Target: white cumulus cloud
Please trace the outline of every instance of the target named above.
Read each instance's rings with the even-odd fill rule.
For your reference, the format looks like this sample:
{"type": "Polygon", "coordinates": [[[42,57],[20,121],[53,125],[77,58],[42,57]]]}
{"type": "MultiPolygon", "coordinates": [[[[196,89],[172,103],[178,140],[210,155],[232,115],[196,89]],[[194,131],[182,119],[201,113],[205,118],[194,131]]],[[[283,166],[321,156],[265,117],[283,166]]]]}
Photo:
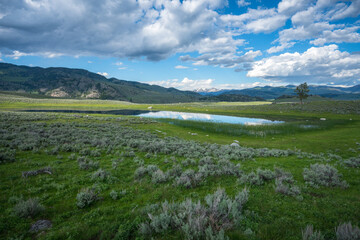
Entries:
{"type": "Polygon", "coordinates": [[[177,69],[188,69],[189,67],[181,65],[178,65],[173,68],[177,69]]]}
{"type": "Polygon", "coordinates": [[[106,72],[98,72],[96,73],[105,77],[108,77],[110,75],[106,72]]]}
{"type": "Polygon", "coordinates": [[[165,87],[169,88],[170,87],[176,88],[182,90],[192,90],[200,88],[211,88],[214,81],[214,79],[213,79],[193,80],[186,77],[182,79],[184,80],[173,79],[162,81],[155,81],[149,82],[149,84],[162,86],[165,87]]]}
{"type": "Polygon", "coordinates": [[[302,82],[306,81],[310,83],[329,83],[331,80],[337,84],[353,84],[354,80],[360,80],[360,73],[359,69],[360,63],[360,54],[351,54],[345,51],[343,52],[339,50],[337,45],[333,44],[332,45],[320,47],[312,47],[303,53],[286,53],[276,56],[274,56],[257,61],[252,66],[252,70],[248,71],[247,76],[252,77],[259,77],[265,79],[277,80],[285,82],[302,82]]]}
{"type": "Polygon", "coordinates": [[[245,1],[247,0],[238,0],[237,3],[239,7],[242,7],[250,5],[252,3],[245,1]]]}

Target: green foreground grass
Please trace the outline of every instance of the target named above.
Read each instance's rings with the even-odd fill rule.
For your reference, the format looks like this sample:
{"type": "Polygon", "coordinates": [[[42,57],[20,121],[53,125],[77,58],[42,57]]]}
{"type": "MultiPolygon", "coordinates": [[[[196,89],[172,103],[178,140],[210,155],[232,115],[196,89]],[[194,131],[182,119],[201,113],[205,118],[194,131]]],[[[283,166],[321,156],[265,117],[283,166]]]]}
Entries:
{"type": "MultiPolygon", "coordinates": [[[[180,202],[190,197],[194,200],[202,200],[207,195],[215,192],[219,188],[223,188],[231,197],[246,186],[249,190],[249,201],[245,206],[244,217],[238,225],[226,231],[226,235],[233,239],[301,239],[301,232],[309,223],[326,235],[326,239],[335,239],[334,228],[341,223],[350,221],[359,227],[360,221],[360,185],[359,168],[344,167],[339,160],[328,157],[329,153],[337,155],[344,159],[359,156],[360,129],[359,102],[333,102],[310,103],[304,106],[289,104],[249,103],[200,103],[157,105],[151,105],[153,110],[167,110],[210,113],[238,116],[254,116],[289,121],[286,126],[262,127],[251,126],[246,128],[224,124],[199,124],[195,122],[167,122],[141,121],[137,118],[120,116],[71,114],[23,113],[20,118],[3,118],[2,127],[16,126],[27,137],[39,125],[48,130],[60,128],[74,129],[74,135],[83,130],[92,131],[85,126],[124,127],[149,132],[161,138],[172,136],[182,139],[204,143],[231,144],[236,139],[241,146],[252,148],[291,149],[309,153],[318,154],[316,158],[305,157],[301,158],[295,155],[275,157],[259,157],[243,160],[231,160],[241,164],[241,170],[248,173],[260,168],[274,170],[274,165],[292,173],[297,185],[301,188],[303,200],[275,193],[273,180],[259,186],[238,183],[236,176],[215,176],[206,178],[199,186],[189,189],[179,186],[174,186],[172,181],[154,184],[149,176],[136,180],[133,173],[139,166],[133,157],[125,154],[133,150],[136,158],[143,160],[145,165],[154,164],[164,171],[171,169],[176,164],[181,164],[186,158],[170,154],[149,154],[127,146],[115,146],[111,152],[105,147],[89,146],[91,151],[98,149],[100,153],[88,158],[99,162],[101,168],[110,172],[118,180],[110,183],[97,183],[90,179],[94,171],[80,170],[76,160],[81,154],[77,151],[49,153],[57,146],[51,146],[34,150],[21,150],[16,147],[16,161],[0,164],[0,239],[129,239],[142,238],[138,231],[140,223],[146,221],[147,217],[140,212],[145,205],[169,201],[180,202]],[[307,185],[303,177],[303,169],[315,163],[328,163],[337,168],[350,187],[346,189],[335,187],[326,187],[314,188],[307,185]],[[45,211],[32,218],[20,218],[13,214],[14,197],[37,198],[45,207],[45,211]],[[88,207],[81,209],[76,206],[76,197],[80,190],[95,185],[101,189],[101,199],[88,207]],[[29,233],[29,227],[38,219],[50,219],[54,227],[42,233],[29,233]],[[47,174],[24,178],[20,175],[25,171],[39,169],[49,165],[55,172],[51,175],[47,174]],[[113,200],[109,194],[112,190],[126,190],[126,195],[118,200],[113,200]],[[310,123],[318,127],[309,129],[296,127],[310,123]],[[115,170],[113,166],[113,160],[122,158],[115,170]],[[249,235],[245,234],[249,228],[253,233],[249,235]],[[76,159],[68,158],[74,152],[76,159]],[[325,117],[327,121],[320,121],[320,117],[325,117]]],[[[150,105],[121,102],[116,101],[33,99],[2,94],[0,98],[0,116],[17,114],[12,111],[31,109],[78,109],[82,110],[145,109],[150,105]]],[[[177,231],[168,231],[163,234],[154,234],[155,239],[181,239],[185,237],[177,231]]],[[[1,141],[1,150],[9,150],[8,142],[26,141],[26,137],[9,136],[1,141]]],[[[114,137],[109,133],[103,139],[114,137]]],[[[184,168],[192,168],[196,170],[197,166],[184,168]]]]}

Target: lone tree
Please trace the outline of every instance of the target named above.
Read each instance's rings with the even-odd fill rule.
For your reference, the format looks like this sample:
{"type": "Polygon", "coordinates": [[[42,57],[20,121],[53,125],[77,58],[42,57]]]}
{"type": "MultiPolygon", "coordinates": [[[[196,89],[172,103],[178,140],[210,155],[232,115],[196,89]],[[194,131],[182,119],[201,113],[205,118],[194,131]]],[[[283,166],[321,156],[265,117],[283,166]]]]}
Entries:
{"type": "Polygon", "coordinates": [[[310,91],[306,82],[302,84],[300,84],[300,85],[296,87],[295,92],[297,93],[298,97],[300,100],[301,104],[303,104],[303,99],[306,99],[308,96],[307,92],[308,93],[310,91]]]}

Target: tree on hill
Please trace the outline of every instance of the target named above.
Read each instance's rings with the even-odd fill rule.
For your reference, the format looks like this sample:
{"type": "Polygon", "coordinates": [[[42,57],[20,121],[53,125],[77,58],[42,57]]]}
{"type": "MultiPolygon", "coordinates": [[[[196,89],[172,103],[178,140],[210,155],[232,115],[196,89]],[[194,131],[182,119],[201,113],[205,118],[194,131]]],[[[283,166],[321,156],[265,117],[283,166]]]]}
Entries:
{"type": "Polygon", "coordinates": [[[309,96],[308,93],[310,91],[306,82],[302,84],[300,84],[300,85],[296,87],[295,92],[300,100],[300,103],[303,104],[303,99],[305,99],[309,96]]]}

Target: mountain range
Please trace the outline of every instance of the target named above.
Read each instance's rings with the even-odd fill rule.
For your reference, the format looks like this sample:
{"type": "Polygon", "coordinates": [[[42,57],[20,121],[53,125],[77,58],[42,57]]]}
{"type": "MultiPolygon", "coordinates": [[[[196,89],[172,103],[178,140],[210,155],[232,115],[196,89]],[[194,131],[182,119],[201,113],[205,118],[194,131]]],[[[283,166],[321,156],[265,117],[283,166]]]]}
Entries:
{"type": "MultiPolygon", "coordinates": [[[[296,93],[294,91],[297,87],[294,85],[289,85],[285,86],[275,87],[269,86],[257,87],[238,90],[236,89],[227,90],[225,89],[215,91],[214,89],[210,89],[208,92],[207,89],[202,89],[195,92],[205,96],[216,96],[226,94],[237,94],[250,96],[255,97],[261,97],[265,99],[275,99],[280,97],[289,96],[296,96],[296,93]]],[[[325,98],[329,98],[337,100],[349,100],[360,99],[360,85],[356,85],[352,87],[338,87],[318,85],[309,85],[309,94],[313,95],[317,95],[325,98]]]]}
{"type": "Polygon", "coordinates": [[[114,78],[107,78],[98,74],[81,69],[59,68],[47,68],[20,66],[6,63],[0,63],[0,90],[5,91],[20,91],[45,96],[65,98],[80,98],[103,99],[110,99],[127,101],[139,103],[164,103],[187,102],[196,101],[203,96],[199,94],[191,91],[181,91],[174,88],[166,88],[155,85],[151,85],[137,82],[121,80],[114,78]]]}
{"type": "MultiPolygon", "coordinates": [[[[101,75],[87,71],[88,70],[54,67],[46,68],[22,66],[6,63],[0,63],[0,90],[10,92],[25,93],[40,97],[73,98],[108,99],[128,101],[138,103],[169,103],[203,101],[262,101],[266,99],[274,99],[286,96],[295,96],[294,90],[297,86],[291,85],[280,87],[267,86],[236,90],[200,89],[193,91],[183,91],[173,88],[165,88],[160,86],[131,81],[121,80],[114,78],[107,78],[101,75]]],[[[314,86],[310,85],[310,94],[317,95],[328,98],[345,100],[360,99],[360,85],[347,88],[327,86],[314,86]]]]}

